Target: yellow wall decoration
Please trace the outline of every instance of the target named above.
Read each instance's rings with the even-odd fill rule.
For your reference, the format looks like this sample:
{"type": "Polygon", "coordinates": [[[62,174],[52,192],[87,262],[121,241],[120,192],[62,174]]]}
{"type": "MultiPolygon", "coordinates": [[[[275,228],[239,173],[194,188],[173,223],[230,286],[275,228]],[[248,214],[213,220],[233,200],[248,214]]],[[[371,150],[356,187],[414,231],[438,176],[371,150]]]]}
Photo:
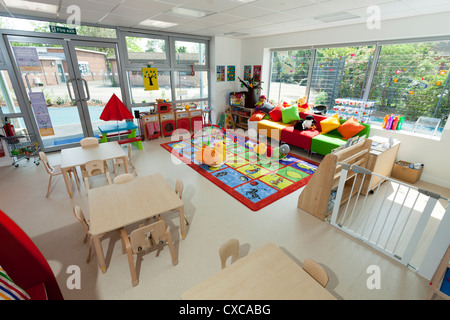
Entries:
{"type": "Polygon", "coordinates": [[[142,70],[144,85],[144,90],[146,91],[155,90],[159,90],[158,77],[158,73],[156,68],[143,68],[142,70]]]}

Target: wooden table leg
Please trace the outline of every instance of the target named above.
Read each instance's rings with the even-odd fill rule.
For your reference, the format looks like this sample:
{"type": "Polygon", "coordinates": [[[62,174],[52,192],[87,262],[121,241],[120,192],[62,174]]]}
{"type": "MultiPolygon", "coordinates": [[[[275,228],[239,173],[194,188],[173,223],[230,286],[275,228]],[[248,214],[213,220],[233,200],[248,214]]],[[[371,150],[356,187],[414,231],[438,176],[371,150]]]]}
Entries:
{"type": "Polygon", "coordinates": [[[179,208],[180,224],[181,235],[183,240],[186,238],[186,226],[184,212],[184,206],[183,206],[179,208]]]}
{"type": "Polygon", "coordinates": [[[101,236],[94,236],[93,234],[93,241],[96,252],[98,263],[100,270],[104,273],[106,273],[107,267],[106,269],[106,264],[104,256],[103,249],[101,243],[101,236]]]}
{"type": "Polygon", "coordinates": [[[128,159],[127,156],[125,156],[121,158],[124,164],[124,167],[125,173],[129,173],[128,159]]]}
{"type": "Polygon", "coordinates": [[[71,183],[68,174],[67,168],[61,168],[62,173],[66,186],[67,191],[71,199],[73,196],[72,192],[71,183]]]}

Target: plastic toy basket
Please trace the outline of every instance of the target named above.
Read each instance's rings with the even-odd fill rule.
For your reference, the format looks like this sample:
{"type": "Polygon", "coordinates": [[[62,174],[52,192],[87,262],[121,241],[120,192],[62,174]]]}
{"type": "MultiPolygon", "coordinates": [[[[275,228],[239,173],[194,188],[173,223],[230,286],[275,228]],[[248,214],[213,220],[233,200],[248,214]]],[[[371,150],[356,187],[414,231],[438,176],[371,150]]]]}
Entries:
{"type": "Polygon", "coordinates": [[[1,137],[1,139],[6,140],[8,147],[9,154],[13,161],[12,165],[16,167],[19,166],[18,162],[23,159],[28,159],[29,161],[30,157],[34,157],[34,163],[39,166],[39,159],[38,155],[40,148],[35,135],[28,134],[26,135],[21,135],[9,137],[1,137]]]}

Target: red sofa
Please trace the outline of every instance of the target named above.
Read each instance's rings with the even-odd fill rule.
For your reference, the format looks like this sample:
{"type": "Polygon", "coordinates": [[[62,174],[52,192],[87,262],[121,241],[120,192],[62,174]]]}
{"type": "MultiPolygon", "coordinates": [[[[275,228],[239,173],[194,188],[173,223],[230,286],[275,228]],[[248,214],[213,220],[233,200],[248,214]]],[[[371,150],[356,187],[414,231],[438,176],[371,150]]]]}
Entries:
{"type": "MultiPolygon", "coordinates": [[[[312,140],[315,136],[319,135],[321,131],[320,121],[321,121],[327,118],[327,116],[314,114],[313,116],[316,121],[316,129],[312,130],[312,129],[300,131],[294,129],[295,122],[289,123],[275,122],[271,120],[262,120],[258,122],[257,127],[258,134],[261,134],[276,140],[305,149],[306,150],[311,150],[311,146],[312,140]]],[[[308,113],[300,112],[300,118],[305,119],[307,115],[311,115],[308,113]]]]}
{"type": "MultiPolygon", "coordinates": [[[[259,135],[264,135],[273,139],[284,142],[290,145],[293,145],[318,154],[325,155],[329,153],[334,149],[343,145],[347,142],[338,131],[337,129],[331,131],[325,134],[320,134],[322,130],[320,122],[329,117],[322,115],[312,114],[316,122],[314,131],[312,129],[300,131],[294,129],[296,121],[289,123],[275,122],[271,120],[262,120],[257,123],[257,130],[259,135]]],[[[370,124],[362,124],[365,128],[356,135],[369,137],[370,128],[370,124]]],[[[304,120],[309,113],[300,112],[300,117],[304,120]]],[[[339,119],[340,123],[342,124],[347,120],[339,119]]]]}
{"type": "Polygon", "coordinates": [[[33,242],[23,230],[11,219],[6,214],[0,210],[0,265],[6,272],[16,285],[25,290],[32,300],[63,300],[63,297],[54,275],[47,261],[33,242]]]}
{"type": "MultiPolygon", "coordinates": [[[[328,117],[321,115],[314,115],[313,116],[316,122],[314,130],[310,129],[301,131],[295,130],[293,125],[286,127],[281,131],[281,137],[280,135],[281,141],[289,144],[294,145],[307,150],[311,150],[311,146],[312,140],[315,136],[320,135],[321,129],[320,122],[328,117]]],[[[303,120],[309,114],[301,112],[300,116],[303,120]]]]}

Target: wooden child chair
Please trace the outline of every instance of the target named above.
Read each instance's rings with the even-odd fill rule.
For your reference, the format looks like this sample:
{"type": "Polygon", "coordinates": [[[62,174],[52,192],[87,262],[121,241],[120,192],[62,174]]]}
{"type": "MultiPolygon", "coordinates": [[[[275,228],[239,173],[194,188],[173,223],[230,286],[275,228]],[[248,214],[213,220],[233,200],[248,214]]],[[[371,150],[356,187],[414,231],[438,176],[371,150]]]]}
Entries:
{"type": "Polygon", "coordinates": [[[239,259],[239,241],[236,239],[230,239],[219,248],[219,254],[221,262],[222,269],[225,269],[227,260],[231,255],[232,259],[231,264],[239,259]]]}
{"type": "Polygon", "coordinates": [[[324,287],[325,287],[328,282],[328,276],[326,272],[318,263],[313,260],[309,259],[306,259],[303,264],[303,269],[324,287]]]}
{"type": "MultiPolygon", "coordinates": [[[[39,152],[39,157],[41,161],[44,165],[44,167],[46,171],[49,175],[49,179],[48,188],[46,196],[48,198],[49,195],[53,176],[62,175],[62,173],[60,165],[51,165],[46,154],[43,151],[39,152]]],[[[76,167],[74,167],[69,170],[68,169],[68,174],[72,176],[75,179],[78,190],[80,191],[78,173],[77,175],[76,167]]]]}
{"type": "Polygon", "coordinates": [[[93,137],[85,137],[87,138],[83,138],[80,142],[81,147],[84,148],[90,147],[94,147],[99,145],[99,140],[97,138],[93,137]]]}
{"type": "Polygon", "coordinates": [[[83,241],[85,243],[89,238],[89,250],[87,260],[86,262],[89,263],[90,261],[91,252],[92,244],[92,236],[90,232],[90,228],[89,223],[86,219],[82,210],[77,204],[73,208],[74,215],[81,224],[85,232],[85,237],[83,241]]]}
{"type": "MultiPolygon", "coordinates": [[[[176,193],[182,201],[182,196],[184,188],[184,185],[182,180],[177,178],[175,186],[175,191],[176,193]]],[[[189,223],[185,215],[185,220],[187,225],[189,225],[189,223]]]]}
{"type": "MultiPolygon", "coordinates": [[[[132,170],[133,172],[137,177],[137,174],[133,163],[131,158],[132,148],[131,144],[128,144],[127,148],[128,150],[128,157],[127,162],[129,166],[132,170]]],[[[124,165],[123,164],[123,160],[121,159],[114,159],[113,168],[113,172],[115,176],[116,174],[116,166],[124,165]]]]}
{"type": "Polygon", "coordinates": [[[134,177],[133,175],[129,173],[124,173],[126,174],[122,174],[115,177],[113,181],[114,183],[115,184],[120,184],[128,182],[134,179],[134,177]]]}
{"type": "Polygon", "coordinates": [[[88,162],[83,166],[82,170],[82,174],[85,184],[87,192],[89,189],[89,182],[88,178],[91,177],[99,175],[105,175],[108,183],[112,184],[110,176],[108,167],[105,160],[93,160],[88,162]]]}
{"type": "Polygon", "coordinates": [[[133,286],[137,286],[139,282],[134,263],[134,254],[143,253],[148,250],[156,247],[160,248],[167,241],[172,259],[172,264],[177,266],[178,262],[175,252],[170,231],[163,219],[156,222],[139,228],[131,232],[128,237],[126,230],[122,228],[120,231],[122,242],[122,251],[127,253],[132,283],[133,286]]]}

